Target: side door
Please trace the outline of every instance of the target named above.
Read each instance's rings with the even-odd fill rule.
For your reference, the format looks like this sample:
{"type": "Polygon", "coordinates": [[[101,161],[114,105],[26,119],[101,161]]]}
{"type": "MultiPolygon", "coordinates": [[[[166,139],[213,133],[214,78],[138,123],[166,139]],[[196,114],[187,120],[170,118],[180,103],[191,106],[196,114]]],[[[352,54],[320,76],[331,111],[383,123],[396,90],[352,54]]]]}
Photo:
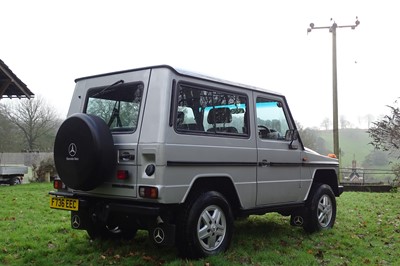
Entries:
{"type": "Polygon", "coordinates": [[[255,122],[257,135],[257,158],[258,162],[257,173],[257,205],[270,205],[295,202],[300,201],[301,171],[301,146],[296,139],[290,146],[291,141],[284,138],[289,129],[294,129],[294,124],[289,111],[284,97],[259,93],[255,93],[254,101],[255,107],[255,122]]]}

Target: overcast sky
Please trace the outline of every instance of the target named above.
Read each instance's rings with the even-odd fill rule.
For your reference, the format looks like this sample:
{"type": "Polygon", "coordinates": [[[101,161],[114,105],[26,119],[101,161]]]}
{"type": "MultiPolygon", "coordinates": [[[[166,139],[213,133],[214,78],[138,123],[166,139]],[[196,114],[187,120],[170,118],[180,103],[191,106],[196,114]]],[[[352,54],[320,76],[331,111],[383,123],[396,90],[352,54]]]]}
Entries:
{"type": "Polygon", "coordinates": [[[317,26],[332,26],[331,17],[339,25],[353,25],[357,15],[361,25],[354,30],[347,28],[337,29],[339,116],[345,116],[354,126],[366,128],[366,121],[360,119],[371,113],[375,118],[390,111],[385,105],[391,105],[399,96],[399,77],[400,47],[398,8],[398,1],[294,1],[210,1],[206,0],[198,1],[99,1],[70,0],[66,1],[25,0],[0,1],[1,14],[0,57],[23,82],[37,95],[41,96],[57,109],[61,117],[66,116],[75,84],[74,79],[84,76],[159,64],[167,64],[215,77],[281,92],[287,96],[294,118],[304,126],[320,126],[325,117],[332,119],[332,36],[327,29],[313,31],[307,35],[307,29],[312,21],[317,26]]]}

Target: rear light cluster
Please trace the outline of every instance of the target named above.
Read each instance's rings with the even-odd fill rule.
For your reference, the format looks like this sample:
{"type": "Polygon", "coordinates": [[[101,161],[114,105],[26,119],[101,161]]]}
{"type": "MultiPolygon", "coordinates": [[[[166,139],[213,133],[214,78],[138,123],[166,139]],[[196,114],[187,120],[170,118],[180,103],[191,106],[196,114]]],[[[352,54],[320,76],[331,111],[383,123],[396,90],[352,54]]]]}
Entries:
{"type": "MultiPolygon", "coordinates": [[[[139,189],[139,194],[141,198],[157,199],[158,197],[158,189],[157,187],[145,186],[140,186],[139,189]]],[[[56,177],[53,182],[53,187],[58,190],[62,190],[67,188],[66,186],[59,177],[56,177]]],[[[125,180],[129,178],[129,172],[126,170],[118,170],[117,173],[117,179],[121,180],[125,180]]],[[[156,170],[152,167],[147,167],[151,169],[150,170],[149,174],[154,174],[154,170],[156,170]]]]}
{"type": "Polygon", "coordinates": [[[56,178],[55,178],[53,182],[53,185],[54,189],[60,190],[65,189],[66,189],[66,185],[60,180],[62,179],[56,178]]]}
{"type": "Polygon", "coordinates": [[[140,197],[145,198],[153,199],[157,199],[158,197],[158,188],[154,187],[146,186],[140,186],[139,189],[139,193],[140,197]]]}
{"type": "Polygon", "coordinates": [[[129,172],[126,170],[118,170],[117,173],[117,179],[121,180],[125,180],[129,178],[129,172]]]}

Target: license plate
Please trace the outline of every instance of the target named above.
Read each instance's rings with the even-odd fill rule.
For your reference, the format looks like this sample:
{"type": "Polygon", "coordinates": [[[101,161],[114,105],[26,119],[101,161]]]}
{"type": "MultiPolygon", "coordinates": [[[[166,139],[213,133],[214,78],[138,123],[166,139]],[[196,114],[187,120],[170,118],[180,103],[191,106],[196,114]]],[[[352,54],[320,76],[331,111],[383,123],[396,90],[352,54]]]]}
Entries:
{"type": "Polygon", "coordinates": [[[50,199],[50,208],[53,208],[67,210],[78,211],[79,205],[79,201],[80,200],[76,199],[61,197],[55,197],[51,196],[50,199]]]}

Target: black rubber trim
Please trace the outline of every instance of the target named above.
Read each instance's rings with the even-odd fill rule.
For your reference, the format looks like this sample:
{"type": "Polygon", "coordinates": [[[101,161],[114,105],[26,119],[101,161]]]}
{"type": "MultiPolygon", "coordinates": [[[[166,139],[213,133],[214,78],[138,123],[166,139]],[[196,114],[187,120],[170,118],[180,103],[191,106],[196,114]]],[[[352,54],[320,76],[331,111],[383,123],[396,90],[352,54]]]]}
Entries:
{"type": "Polygon", "coordinates": [[[257,166],[257,163],[255,162],[204,162],[186,161],[167,161],[167,166],[257,166]]]}
{"type": "Polygon", "coordinates": [[[283,167],[293,167],[308,166],[319,167],[336,166],[336,164],[326,164],[318,163],[320,164],[308,163],[301,163],[273,162],[216,162],[212,162],[182,161],[167,161],[167,166],[260,166],[283,167]]]}
{"type": "Polygon", "coordinates": [[[266,213],[283,211],[284,210],[290,210],[304,207],[305,206],[305,202],[302,202],[298,203],[280,204],[268,206],[262,206],[249,209],[242,209],[238,211],[239,216],[256,215],[261,215],[266,213]]]}
{"type": "Polygon", "coordinates": [[[57,196],[66,197],[72,198],[74,197],[74,193],[73,193],[66,191],[65,192],[61,191],[51,191],[50,190],[49,195],[57,196]]]}
{"type": "Polygon", "coordinates": [[[273,162],[265,163],[261,162],[260,161],[259,166],[265,166],[265,165],[273,167],[299,167],[303,165],[303,163],[292,163],[282,162],[284,163],[278,162],[273,162]]]}
{"type": "Polygon", "coordinates": [[[141,215],[152,216],[156,216],[160,214],[160,207],[146,206],[133,205],[125,204],[113,203],[111,203],[106,206],[108,206],[110,211],[113,212],[118,212],[134,214],[141,215]]]}

